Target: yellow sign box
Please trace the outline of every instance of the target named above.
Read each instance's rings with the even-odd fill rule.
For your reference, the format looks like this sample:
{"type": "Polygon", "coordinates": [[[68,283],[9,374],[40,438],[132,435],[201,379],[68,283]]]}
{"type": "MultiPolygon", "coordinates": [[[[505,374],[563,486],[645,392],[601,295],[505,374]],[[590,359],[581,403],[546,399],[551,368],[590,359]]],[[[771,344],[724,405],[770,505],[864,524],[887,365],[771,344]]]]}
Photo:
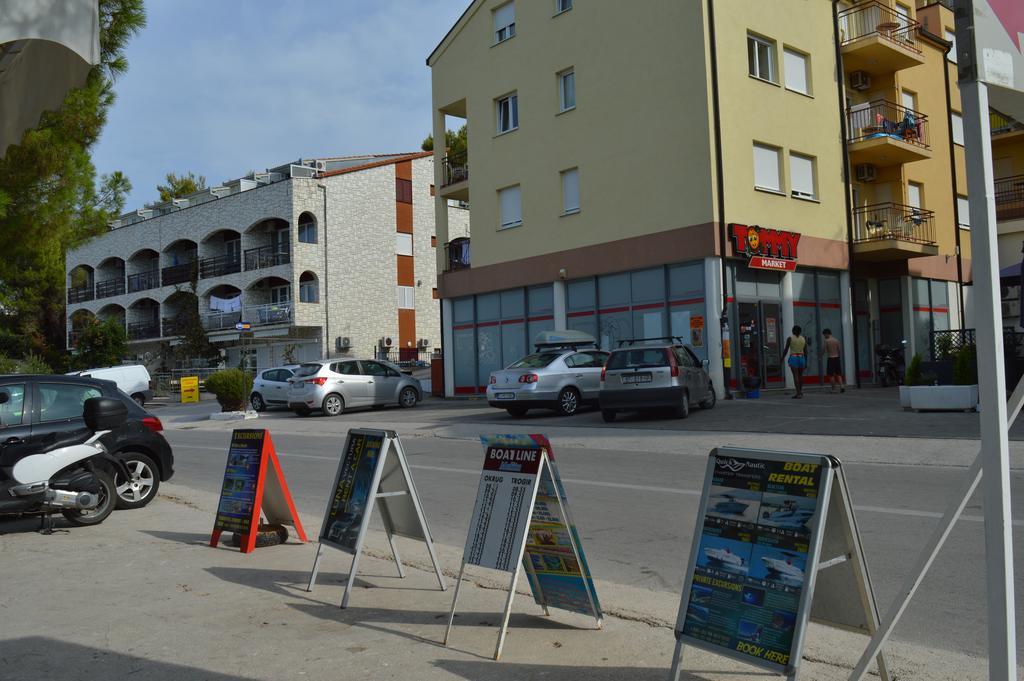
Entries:
{"type": "Polygon", "coordinates": [[[181,403],[199,402],[199,379],[196,375],[191,377],[182,377],[180,383],[181,399],[181,403]]]}

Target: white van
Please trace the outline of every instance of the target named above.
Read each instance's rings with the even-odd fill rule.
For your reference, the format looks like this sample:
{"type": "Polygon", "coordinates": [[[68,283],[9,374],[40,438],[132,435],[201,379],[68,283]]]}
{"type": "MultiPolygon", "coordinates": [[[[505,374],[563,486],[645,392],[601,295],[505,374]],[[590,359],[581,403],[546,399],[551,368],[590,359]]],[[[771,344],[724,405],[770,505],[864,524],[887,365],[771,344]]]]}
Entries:
{"type": "Polygon", "coordinates": [[[121,366],[91,369],[81,371],[71,372],[67,375],[81,376],[113,381],[121,391],[129,395],[141,406],[153,398],[152,383],[150,374],[144,365],[126,365],[121,366]]]}

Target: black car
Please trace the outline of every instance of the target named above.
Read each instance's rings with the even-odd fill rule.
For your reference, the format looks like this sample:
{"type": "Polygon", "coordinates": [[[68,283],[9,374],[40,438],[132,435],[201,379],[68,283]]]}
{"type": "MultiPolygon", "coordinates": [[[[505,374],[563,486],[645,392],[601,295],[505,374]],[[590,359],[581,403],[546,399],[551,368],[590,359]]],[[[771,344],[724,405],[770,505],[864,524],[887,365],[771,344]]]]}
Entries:
{"type": "Polygon", "coordinates": [[[108,450],[124,459],[132,478],[129,482],[119,476],[115,478],[118,495],[117,508],[140,508],[155,498],[161,482],[173,476],[173,454],[169,444],[162,434],[162,423],[116,387],[114,382],[100,379],[60,375],[0,375],[0,392],[7,393],[8,399],[0,408],[0,467],[27,454],[41,452],[56,445],[65,446],[86,441],[91,435],[82,416],[85,399],[102,396],[120,399],[128,408],[128,420],[124,425],[104,436],[101,441],[108,450]]]}

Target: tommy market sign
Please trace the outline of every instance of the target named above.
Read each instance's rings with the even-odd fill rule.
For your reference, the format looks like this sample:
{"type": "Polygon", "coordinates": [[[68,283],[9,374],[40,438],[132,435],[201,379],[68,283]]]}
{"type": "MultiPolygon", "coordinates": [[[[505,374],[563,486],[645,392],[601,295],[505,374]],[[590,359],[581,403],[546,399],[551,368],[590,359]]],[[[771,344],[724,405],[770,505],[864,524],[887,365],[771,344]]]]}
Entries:
{"type": "Polygon", "coordinates": [[[800,233],[745,225],[732,222],[729,226],[735,254],[746,255],[750,268],[780,271],[795,271],[798,258],[798,245],[801,238],[800,233]]]}

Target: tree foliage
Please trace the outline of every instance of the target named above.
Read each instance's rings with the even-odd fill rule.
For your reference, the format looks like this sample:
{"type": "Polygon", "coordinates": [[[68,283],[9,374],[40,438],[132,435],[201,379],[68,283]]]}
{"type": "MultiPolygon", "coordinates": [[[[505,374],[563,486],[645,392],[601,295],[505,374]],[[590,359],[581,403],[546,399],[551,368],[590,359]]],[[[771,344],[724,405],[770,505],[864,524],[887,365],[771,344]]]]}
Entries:
{"type": "Polygon", "coordinates": [[[165,176],[166,185],[158,185],[157,188],[161,201],[166,202],[176,198],[180,198],[207,188],[206,179],[203,175],[196,176],[190,171],[181,175],[171,172],[165,176]]]}
{"type": "MultiPolygon", "coordinates": [[[[447,155],[454,155],[465,152],[467,148],[467,126],[463,124],[458,131],[446,130],[445,137],[445,146],[447,155]]],[[[434,148],[434,140],[432,134],[426,137],[421,145],[422,150],[431,152],[434,148]]]]}
{"type": "Polygon", "coordinates": [[[68,93],[60,109],[43,114],[37,127],[25,132],[19,144],[11,146],[0,160],[0,241],[5,249],[0,264],[0,328],[12,331],[7,339],[17,338],[17,347],[4,349],[14,355],[40,354],[50,364],[64,365],[65,319],[65,251],[104,231],[107,224],[122,211],[130,183],[120,171],[98,178],[89,153],[99,137],[114,99],[114,80],[128,68],[123,52],[128,40],[145,26],[144,0],[99,0],[101,62],[90,71],[85,85],[68,93]]]}
{"type": "Polygon", "coordinates": [[[117,318],[111,318],[102,321],[94,319],[78,330],[77,353],[73,362],[76,368],[81,369],[104,367],[117,365],[126,356],[128,348],[128,338],[122,321],[117,318]]]}

